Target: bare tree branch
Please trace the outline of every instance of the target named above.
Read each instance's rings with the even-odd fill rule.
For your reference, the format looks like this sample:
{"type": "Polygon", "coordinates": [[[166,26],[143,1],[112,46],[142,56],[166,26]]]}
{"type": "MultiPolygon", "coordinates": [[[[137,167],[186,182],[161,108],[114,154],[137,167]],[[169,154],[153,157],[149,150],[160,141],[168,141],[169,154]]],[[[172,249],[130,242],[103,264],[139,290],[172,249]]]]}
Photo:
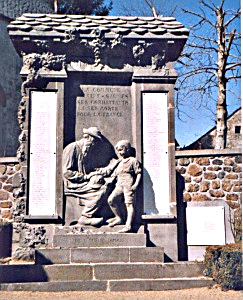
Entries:
{"type": "Polygon", "coordinates": [[[201,5],[196,12],[183,8],[183,12],[192,16],[199,20],[192,26],[191,25],[189,40],[179,61],[179,79],[177,84],[179,97],[177,102],[178,108],[181,104],[180,100],[194,97],[201,103],[199,104],[206,107],[217,92],[217,107],[216,112],[217,136],[216,140],[218,149],[226,146],[226,121],[227,113],[226,96],[230,89],[227,89],[227,83],[234,80],[235,84],[240,77],[240,33],[235,30],[230,29],[235,21],[239,20],[240,14],[240,9],[237,11],[223,9],[226,0],[221,0],[218,6],[215,5],[213,0],[200,0],[201,5]]]}
{"type": "Polygon", "coordinates": [[[186,9],[181,9],[184,11],[182,12],[188,13],[195,16],[199,17],[201,20],[202,21],[209,23],[212,27],[216,27],[215,26],[210,20],[203,16],[198,13],[191,11],[190,11],[186,9]]]}
{"type": "Polygon", "coordinates": [[[152,5],[148,0],[144,0],[146,3],[150,8],[152,12],[154,17],[158,17],[158,16],[155,6],[152,5]]]}
{"type": "Polygon", "coordinates": [[[241,10],[239,9],[235,15],[224,24],[225,28],[226,27],[237,18],[240,16],[241,10]]]}

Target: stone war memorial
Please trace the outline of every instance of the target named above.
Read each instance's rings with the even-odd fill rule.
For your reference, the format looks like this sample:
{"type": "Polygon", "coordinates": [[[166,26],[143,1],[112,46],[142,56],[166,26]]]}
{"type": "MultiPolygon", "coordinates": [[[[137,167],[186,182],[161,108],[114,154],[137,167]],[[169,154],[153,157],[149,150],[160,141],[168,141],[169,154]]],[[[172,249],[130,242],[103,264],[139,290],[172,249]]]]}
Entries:
{"type": "Polygon", "coordinates": [[[151,290],[208,285],[208,280],[195,278],[202,274],[202,265],[178,261],[179,242],[176,191],[174,122],[174,108],[173,91],[177,76],[173,63],[177,60],[186,42],[189,32],[182,24],[171,17],[128,17],[39,14],[24,14],[8,25],[9,34],[18,53],[23,58],[21,98],[18,113],[18,119],[21,131],[19,137],[20,145],[17,155],[21,168],[21,186],[16,196],[18,207],[16,211],[13,247],[19,257],[29,256],[28,251],[35,249],[35,264],[9,270],[9,282],[25,282],[21,289],[29,289],[32,282],[32,290],[71,290],[79,289],[102,290],[151,290]],[[191,281],[183,281],[180,277],[192,277],[191,281]],[[173,282],[169,278],[176,278],[173,282]]]}

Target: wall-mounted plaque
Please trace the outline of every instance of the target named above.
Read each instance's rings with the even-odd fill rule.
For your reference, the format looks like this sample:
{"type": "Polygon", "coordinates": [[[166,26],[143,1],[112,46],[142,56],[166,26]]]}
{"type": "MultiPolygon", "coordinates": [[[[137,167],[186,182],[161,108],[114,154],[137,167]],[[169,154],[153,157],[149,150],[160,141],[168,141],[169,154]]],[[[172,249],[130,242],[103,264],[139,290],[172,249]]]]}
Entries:
{"type": "Polygon", "coordinates": [[[193,246],[202,245],[200,246],[213,245],[224,245],[226,240],[225,239],[225,221],[224,206],[216,206],[214,207],[210,206],[208,207],[186,207],[187,231],[187,244],[193,246]]]}
{"type": "Polygon", "coordinates": [[[143,173],[144,199],[144,210],[145,214],[154,214],[165,215],[169,214],[169,194],[170,196],[169,180],[168,145],[168,124],[167,101],[167,93],[157,92],[156,93],[150,92],[144,92],[142,97],[143,105],[142,107],[143,111],[143,163],[144,169],[143,173]]]}
{"type": "Polygon", "coordinates": [[[53,92],[31,91],[30,116],[30,138],[29,161],[29,191],[28,214],[31,216],[51,216],[55,215],[56,182],[56,134],[57,112],[57,94],[53,92]]]}

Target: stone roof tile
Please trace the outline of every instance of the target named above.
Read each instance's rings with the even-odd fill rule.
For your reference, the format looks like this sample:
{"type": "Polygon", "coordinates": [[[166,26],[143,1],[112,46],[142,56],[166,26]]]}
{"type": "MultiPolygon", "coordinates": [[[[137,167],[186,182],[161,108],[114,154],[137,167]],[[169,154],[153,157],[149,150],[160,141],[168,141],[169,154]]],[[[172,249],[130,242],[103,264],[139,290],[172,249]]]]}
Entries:
{"type": "Polygon", "coordinates": [[[117,33],[129,37],[149,37],[147,38],[156,37],[154,38],[160,37],[167,38],[173,36],[177,38],[181,36],[186,37],[189,32],[183,25],[172,17],[139,17],[123,16],[119,17],[115,16],[94,16],[72,15],[41,14],[28,14],[23,15],[9,24],[8,28],[10,35],[21,36],[21,32],[25,32],[28,31],[30,36],[36,34],[36,31],[43,32],[43,37],[55,36],[55,33],[64,33],[62,37],[65,37],[65,31],[69,31],[71,27],[77,29],[80,34],[86,35],[91,34],[92,30],[98,28],[105,33],[110,32],[109,37],[117,33]]]}
{"type": "Polygon", "coordinates": [[[97,27],[100,25],[98,23],[90,22],[92,23],[88,23],[84,26],[89,27],[97,27]]]}
{"type": "MultiPolygon", "coordinates": [[[[43,22],[43,23],[47,22],[51,22],[53,20],[49,17],[40,17],[35,19],[39,22],[43,22]]],[[[28,23],[29,18],[27,21],[28,23]]],[[[33,19],[30,20],[33,21],[33,19]]]]}
{"type": "Polygon", "coordinates": [[[90,19],[86,18],[82,18],[78,19],[79,18],[75,19],[75,22],[86,24],[84,23],[91,23],[92,21],[90,19]]]}
{"type": "Polygon", "coordinates": [[[157,25],[151,24],[143,24],[145,25],[140,25],[141,28],[152,29],[158,28],[157,27],[157,25]]]}
{"type": "MultiPolygon", "coordinates": [[[[54,22],[52,19],[52,22],[48,22],[44,24],[47,26],[56,27],[56,26],[60,26],[61,24],[62,23],[54,22]]],[[[40,25],[41,23],[37,24],[35,25],[40,25]]],[[[80,24],[76,23],[74,23],[78,25],[80,24]]],[[[35,22],[31,22],[32,23],[33,23],[35,22]]],[[[30,23],[29,21],[29,25],[30,23]]]]}
{"type": "Polygon", "coordinates": [[[32,21],[34,21],[32,20],[36,18],[25,17],[27,16],[23,15],[22,16],[17,19],[17,20],[25,22],[32,21]]]}
{"type": "Polygon", "coordinates": [[[110,21],[109,21],[105,19],[100,19],[102,20],[95,20],[95,22],[102,25],[103,24],[110,24],[110,21]]]}
{"type": "MultiPolygon", "coordinates": [[[[34,18],[41,18],[47,16],[45,14],[33,13],[24,13],[22,16],[24,17],[33,19],[34,18]]],[[[19,19],[22,17],[18,18],[19,19]]]]}
{"type": "Polygon", "coordinates": [[[132,31],[138,34],[145,34],[147,31],[147,29],[139,28],[136,28],[132,29],[132,31]]]}
{"type": "Polygon", "coordinates": [[[116,24],[112,23],[105,25],[107,28],[117,28],[118,26],[116,24]]]}
{"type": "Polygon", "coordinates": [[[167,30],[162,28],[158,28],[150,30],[151,32],[151,33],[159,35],[159,34],[163,34],[167,32],[167,30]]]}
{"type": "MultiPolygon", "coordinates": [[[[70,19],[79,20],[85,19],[87,16],[77,15],[70,15],[69,17],[70,19]]],[[[62,16],[60,17],[62,18],[67,16],[63,15],[64,16],[60,15],[53,15],[52,14],[53,18],[57,18],[57,16],[62,16]]],[[[48,16],[50,16],[49,14],[48,16]]]]}
{"type": "Polygon", "coordinates": [[[15,20],[17,21],[13,21],[12,20],[11,25],[19,25],[24,24],[24,22],[20,20],[15,20]]]}
{"type": "Polygon", "coordinates": [[[126,24],[126,21],[124,21],[120,19],[121,20],[113,20],[110,22],[117,25],[126,24]]]}
{"type": "Polygon", "coordinates": [[[155,19],[155,17],[138,17],[138,20],[143,20],[149,22],[150,21],[154,21],[155,19]]]}
{"type": "Polygon", "coordinates": [[[71,29],[67,26],[65,26],[61,25],[57,27],[53,27],[53,29],[59,32],[64,32],[68,30],[69,30],[71,29]]]}
{"type": "Polygon", "coordinates": [[[138,26],[147,24],[147,22],[142,20],[138,20],[134,21],[130,21],[132,22],[130,23],[138,26]]]}
{"type": "Polygon", "coordinates": [[[164,22],[160,20],[155,20],[150,23],[156,25],[160,25],[164,24],[164,22]]]}
{"type": "Polygon", "coordinates": [[[133,21],[138,20],[138,17],[134,16],[120,16],[119,18],[122,20],[129,21],[133,21]]]}
{"type": "Polygon", "coordinates": [[[121,28],[119,27],[115,29],[116,30],[113,30],[119,34],[126,34],[127,35],[130,31],[130,29],[128,28],[121,28]]]}
{"type": "MultiPolygon", "coordinates": [[[[82,24],[75,22],[68,22],[70,23],[65,23],[65,25],[71,27],[69,26],[74,27],[80,27],[82,24]]],[[[59,25],[61,24],[60,22],[59,25]]]]}
{"type": "MultiPolygon", "coordinates": [[[[41,22],[40,22],[33,20],[34,21],[30,21],[29,20],[28,25],[35,26],[41,25],[41,22]]],[[[47,27],[49,23],[46,23],[47,27]]],[[[54,25],[49,25],[52,26],[54,25]]],[[[52,22],[51,24],[53,24],[52,22]]]]}
{"type": "Polygon", "coordinates": [[[89,15],[87,15],[86,18],[97,20],[100,20],[104,18],[103,16],[89,15]]]}
{"type": "Polygon", "coordinates": [[[41,26],[35,26],[35,30],[40,31],[48,31],[52,30],[52,27],[43,25],[39,25],[41,26]]]}

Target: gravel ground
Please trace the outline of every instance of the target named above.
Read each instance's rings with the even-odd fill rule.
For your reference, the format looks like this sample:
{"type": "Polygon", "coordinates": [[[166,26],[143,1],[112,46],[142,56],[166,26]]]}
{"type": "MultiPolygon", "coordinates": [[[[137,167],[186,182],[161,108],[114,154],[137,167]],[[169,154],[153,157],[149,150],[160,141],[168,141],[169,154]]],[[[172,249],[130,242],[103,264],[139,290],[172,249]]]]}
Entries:
{"type": "Polygon", "coordinates": [[[216,286],[210,288],[198,288],[181,290],[161,291],[132,292],[90,292],[86,291],[78,292],[35,292],[6,292],[4,291],[0,292],[0,300],[29,300],[40,299],[61,300],[65,299],[72,300],[87,300],[91,299],[112,300],[148,300],[146,299],[154,300],[152,299],[159,300],[163,299],[168,300],[175,300],[180,299],[187,300],[191,299],[200,300],[234,300],[243,299],[243,295],[242,291],[222,291],[220,287],[216,286]]]}

